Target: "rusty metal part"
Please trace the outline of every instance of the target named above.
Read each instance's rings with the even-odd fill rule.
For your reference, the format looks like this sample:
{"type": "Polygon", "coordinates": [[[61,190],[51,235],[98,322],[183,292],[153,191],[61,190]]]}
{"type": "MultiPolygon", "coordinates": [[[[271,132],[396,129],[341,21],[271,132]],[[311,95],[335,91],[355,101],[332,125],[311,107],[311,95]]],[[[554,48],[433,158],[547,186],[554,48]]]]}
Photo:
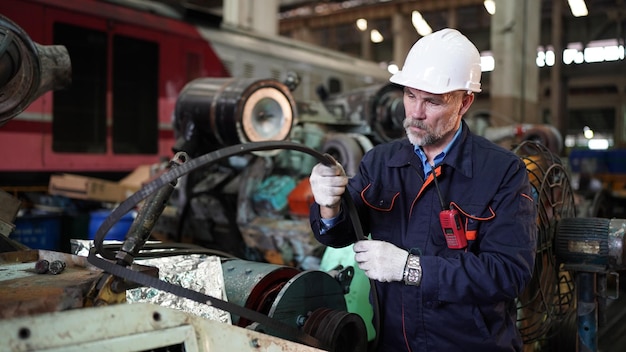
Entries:
{"type": "Polygon", "coordinates": [[[112,289],[114,281],[119,280],[114,276],[106,273],[101,276],[99,280],[95,281],[85,299],[84,307],[103,306],[114,304],[125,303],[126,301],[126,291],[120,291],[117,292],[112,289]]]}
{"type": "Polygon", "coordinates": [[[0,320],[20,316],[33,316],[48,312],[57,312],[70,309],[80,308],[84,306],[84,299],[90,288],[101,274],[100,270],[88,264],[85,257],[58,252],[43,250],[27,250],[0,253],[0,320]],[[44,260],[51,264],[55,259],[66,263],[66,267],[62,275],[38,274],[35,270],[36,262],[44,260]]]}
{"type": "MultiPolygon", "coordinates": [[[[102,306],[123,303],[127,302],[126,290],[132,289],[142,286],[136,283],[124,280],[124,279],[105,272],[96,280],[94,282],[85,298],[85,306],[102,306]]],[[[133,263],[130,267],[131,270],[145,274],[152,277],[159,277],[159,270],[155,267],[133,263]]]]}
{"type": "Polygon", "coordinates": [[[367,338],[367,333],[365,324],[360,316],[356,314],[343,311],[339,311],[326,308],[319,308],[314,311],[307,317],[303,327],[303,331],[317,338],[324,343],[330,352],[359,351],[366,351],[368,343],[367,338]]]}
{"type": "Polygon", "coordinates": [[[43,260],[38,260],[35,264],[35,272],[37,272],[39,274],[43,274],[48,272],[50,264],[48,260],[42,259],[43,260]]]}
{"type": "Polygon", "coordinates": [[[48,268],[49,273],[54,274],[52,275],[57,275],[64,271],[66,267],[66,263],[62,261],[58,260],[56,260],[51,262],[48,268]]]}
{"type": "MultiPolygon", "coordinates": [[[[159,189],[144,202],[132,224],[121,248],[116,255],[119,264],[126,266],[132,264],[134,258],[139,252],[149,238],[153,228],[158,220],[175,188],[177,180],[173,180],[159,189]]],[[[187,154],[183,152],[179,152],[174,156],[170,162],[169,168],[177,167],[185,163],[188,159],[187,154]]]]}
{"type": "Polygon", "coordinates": [[[44,46],[33,42],[24,30],[7,18],[0,14],[0,126],[26,109],[30,103],[47,91],[67,87],[71,81],[71,62],[66,48],[60,45],[44,46]]]}

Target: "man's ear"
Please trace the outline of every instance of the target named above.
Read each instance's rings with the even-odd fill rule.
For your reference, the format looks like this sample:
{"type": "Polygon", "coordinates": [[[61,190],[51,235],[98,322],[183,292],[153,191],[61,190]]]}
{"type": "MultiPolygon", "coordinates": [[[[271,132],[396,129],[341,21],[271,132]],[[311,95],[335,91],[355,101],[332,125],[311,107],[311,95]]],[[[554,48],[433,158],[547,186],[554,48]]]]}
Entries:
{"type": "Polygon", "coordinates": [[[460,115],[464,115],[472,104],[476,96],[472,93],[469,94],[464,94],[462,98],[462,104],[459,113],[460,115]]]}

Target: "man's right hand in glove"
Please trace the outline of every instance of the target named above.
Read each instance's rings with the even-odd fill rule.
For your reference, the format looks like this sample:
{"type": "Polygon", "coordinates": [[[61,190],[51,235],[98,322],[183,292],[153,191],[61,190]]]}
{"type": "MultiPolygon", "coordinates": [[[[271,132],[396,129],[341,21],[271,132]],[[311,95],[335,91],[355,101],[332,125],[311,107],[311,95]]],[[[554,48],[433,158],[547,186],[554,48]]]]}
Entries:
{"type": "Polygon", "coordinates": [[[309,181],[310,181],[312,192],[316,203],[320,205],[320,213],[323,218],[331,218],[337,216],[340,210],[341,196],[345,191],[348,179],[343,168],[339,163],[335,161],[335,165],[331,166],[327,166],[320,163],[313,167],[309,181]]]}

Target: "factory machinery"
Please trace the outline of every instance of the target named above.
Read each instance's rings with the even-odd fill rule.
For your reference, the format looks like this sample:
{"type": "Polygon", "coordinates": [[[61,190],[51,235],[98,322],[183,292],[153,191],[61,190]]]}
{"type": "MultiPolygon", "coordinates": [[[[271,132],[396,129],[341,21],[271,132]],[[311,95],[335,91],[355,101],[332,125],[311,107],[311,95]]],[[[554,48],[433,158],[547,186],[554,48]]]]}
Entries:
{"type": "MultiPolygon", "coordinates": [[[[175,154],[163,172],[118,205],[99,227],[87,256],[29,249],[5,240],[0,255],[0,351],[57,351],[90,350],[123,351],[365,351],[376,348],[376,338],[369,333],[369,323],[376,329],[376,321],[350,302],[355,295],[374,298],[371,308],[376,316],[376,291],[354,287],[360,272],[353,265],[324,262],[325,253],[316,253],[317,247],[311,242],[306,210],[312,199],[306,189],[306,176],[316,162],[330,162],[326,154],[336,157],[352,175],[362,155],[373,145],[402,135],[401,89],[390,85],[376,86],[345,95],[327,97],[318,104],[297,105],[289,93],[297,87],[298,78],[292,75],[288,80],[203,78],[188,82],[177,102],[174,126],[178,135],[175,154]],[[248,252],[241,256],[201,246],[178,243],[155,243],[148,240],[169,202],[179,203],[182,232],[202,214],[207,238],[224,246],[236,229],[246,246],[256,250],[257,261],[248,252]],[[138,214],[122,243],[106,243],[107,233],[123,215],[138,207],[138,214]],[[163,292],[171,295],[158,303],[131,301],[137,289],[145,299],[163,292]],[[170,258],[175,278],[167,277],[163,267],[153,263],[170,258]],[[183,265],[192,257],[203,274],[192,275],[183,265]],[[206,308],[216,309],[217,315],[205,315],[206,308]],[[178,302],[186,309],[171,308],[178,302]]],[[[538,243],[534,277],[518,302],[518,325],[528,351],[597,351],[605,314],[613,298],[609,292],[624,267],[624,241],[626,220],[576,217],[573,193],[566,170],[557,155],[531,134],[513,149],[526,163],[538,211],[538,243]]],[[[36,97],[36,88],[15,100],[26,105],[36,97]]],[[[37,64],[39,53],[18,50],[11,62],[26,54],[37,64]]],[[[349,196],[342,200],[357,227],[356,214],[349,196]]],[[[22,32],[9,23],[5,32],[22,34],[16,42],[29,44],[22,32]]],[[[15,115],[15,109],[1,109],[3,122],[15,115]]],[[[2,72],[6,85],[21,75],[2,72]]],[[[33,65],[35,76],[55,71],[33,65]]],[[[360,228],[355,228],[359,240],[365,237],[360,228]]]]}

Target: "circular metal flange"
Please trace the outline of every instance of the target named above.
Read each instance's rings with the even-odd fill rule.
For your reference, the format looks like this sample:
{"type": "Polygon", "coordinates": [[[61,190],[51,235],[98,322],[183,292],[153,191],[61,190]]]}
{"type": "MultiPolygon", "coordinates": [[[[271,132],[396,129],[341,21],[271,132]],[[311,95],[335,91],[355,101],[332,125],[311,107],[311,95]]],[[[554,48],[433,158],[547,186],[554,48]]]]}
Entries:
{"type": "Polygon", "coordinates": [[[244,105],[241,124],[245,142],[253,142],[277,140],[283,140],[287,138],[291,130],[293,119],[292,108],[288,99],[282,92],[274,87],[264,87],[256,90],[249,96],[244,105]]]}
{"type": "Polygon", "coordinates": [[[306,321],[303,327],[304,332],[322,341],[329,351],[346,352],[357,352],[367,350],[368,343],[367,338],[367,329],[363,320],[359,315],[343,311],[337,311],[326,308],[321,308],[312,312],[306,321]]]}
{"type": "MultiPolygon", "coordinates": [[[[246,261],[233,259],[222,262],[222,268],[225,279],[225,288],[229,301],[252,310],[266,314],[274,301],[274,297],[283,286],[290,279],[297,275],[300,271],[296,268],[271,264],[246,261]]],[[[239,326],[244,327],[252,323],[248,320],[236,316],[232,316],[233,323],[239,326]]]]}
{"type": "MultiPolygon", "coordinates": [[[[298,327],[298,321],[299,317],[306,317],[312,312],[320,308],[326,308],[338,311],[347,311],[346,304],[342,288],[335,278],[322,271],[304,271],[295,276],[287,282],[277,295],[275,300],[270,309],[268,316],[287,325],[298,327]]],[[[286,335],[279,331],[268,331],[271,335],[287,339],[291,337],[286,335]]]]}

